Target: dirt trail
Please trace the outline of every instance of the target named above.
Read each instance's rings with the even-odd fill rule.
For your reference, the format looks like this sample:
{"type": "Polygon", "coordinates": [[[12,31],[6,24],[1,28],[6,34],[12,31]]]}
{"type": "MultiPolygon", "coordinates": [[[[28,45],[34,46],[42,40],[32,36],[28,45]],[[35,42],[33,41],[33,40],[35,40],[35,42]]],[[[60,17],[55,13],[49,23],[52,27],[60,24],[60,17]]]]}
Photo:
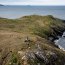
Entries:
{"type": "Polygon", "coordinates": [[[20,33],[8,31],[0,31],[0,35],[8,35],[15,34],[13,35],[22,34],[20,33]]]}
{"type": "Polygon", "coordinates": [[[7,47],[12,49],[16,49],[14,48],[19,49],[24,42],[28,35],[29,37],[30,38],[31,38],[35,40],[35,39],[34,35],[33,35],[22,33],[15,32],[9,31],[0,30],[0,48],[7,48],[7,47]]]}

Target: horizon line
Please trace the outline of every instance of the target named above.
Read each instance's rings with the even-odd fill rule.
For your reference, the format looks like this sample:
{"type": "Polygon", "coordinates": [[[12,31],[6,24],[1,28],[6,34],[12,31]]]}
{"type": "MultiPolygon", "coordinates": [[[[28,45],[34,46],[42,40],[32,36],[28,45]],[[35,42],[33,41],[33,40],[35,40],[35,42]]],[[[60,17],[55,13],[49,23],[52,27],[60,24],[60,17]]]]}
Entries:
{"type": "MultiPolygon", "coordinates": [[[[20,4],[22,5],[17,4],[15,5],[14,3],[13,6],[65,6],[65,5],[24,5],[20,4]]],[[[8,6],[12,6],[13,5],[6,4],[0,4],[1,5],[8,6]]]]}

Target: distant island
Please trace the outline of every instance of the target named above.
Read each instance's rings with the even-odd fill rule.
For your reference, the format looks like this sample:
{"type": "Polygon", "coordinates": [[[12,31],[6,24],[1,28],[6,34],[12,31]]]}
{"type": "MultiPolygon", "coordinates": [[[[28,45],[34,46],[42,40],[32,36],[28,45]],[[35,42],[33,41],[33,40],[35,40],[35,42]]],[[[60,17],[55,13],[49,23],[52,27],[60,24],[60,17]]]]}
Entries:
{"type": "Polygon", "coordinates": [[[0,6],[5,6],[1,4],[0,4],[0,6]]]}

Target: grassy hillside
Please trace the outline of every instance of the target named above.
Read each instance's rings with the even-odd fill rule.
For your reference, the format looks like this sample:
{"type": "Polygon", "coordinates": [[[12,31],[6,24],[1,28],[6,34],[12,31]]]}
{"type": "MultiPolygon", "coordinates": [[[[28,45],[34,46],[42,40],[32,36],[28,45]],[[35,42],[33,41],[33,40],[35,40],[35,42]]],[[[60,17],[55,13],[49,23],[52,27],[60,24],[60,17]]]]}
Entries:
{"type": "Polygon", "coordinates": [[[64,52],[57,47],[52,41],[58,37],[56,36],[62,35],[62,34],[65,30],[65,24],[64,20],[59,19],[52,16],[51,15],[45,16],[32,15],[30,16],[25,16],[21,18],[17,19],[12,19],[0,18],[0,64],[3,65],[39,65],[37,64],[44,65],[63,65],[65,64],[64,60],[65,61],[64,55],[65,57],[65,52],[64,52]]]}

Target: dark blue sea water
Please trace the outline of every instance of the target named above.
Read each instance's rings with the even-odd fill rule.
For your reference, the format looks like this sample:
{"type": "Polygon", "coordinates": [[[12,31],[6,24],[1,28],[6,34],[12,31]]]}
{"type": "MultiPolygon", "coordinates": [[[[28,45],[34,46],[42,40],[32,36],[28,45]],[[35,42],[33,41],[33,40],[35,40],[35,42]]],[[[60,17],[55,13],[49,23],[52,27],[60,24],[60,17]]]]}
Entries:
{"type": "Polygon", "coordinates": [[[65,6],[0,6],[0,17],[9,18],[13,18],[11,19],[17,18],[28,15],[44,15],[42,16],[47,15],[53,15],[53,16],[61,19],[65,19],[65,6]]]}

